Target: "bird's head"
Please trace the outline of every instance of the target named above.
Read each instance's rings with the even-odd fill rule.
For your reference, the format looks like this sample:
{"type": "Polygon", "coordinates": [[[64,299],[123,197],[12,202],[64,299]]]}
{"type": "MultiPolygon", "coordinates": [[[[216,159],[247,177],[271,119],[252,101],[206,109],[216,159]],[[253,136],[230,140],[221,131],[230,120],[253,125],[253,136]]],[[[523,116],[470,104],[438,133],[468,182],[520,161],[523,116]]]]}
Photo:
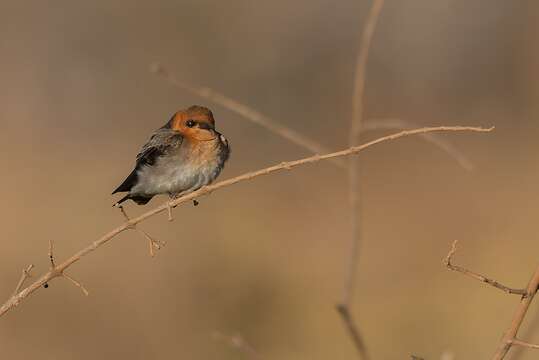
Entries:
{"type": "Polygon", "coordinates": [[[218,135],[215,130],[215,123],[212,112],[208,108],[195,105],[179,111],[173,115],[167,125],[169,127],[173,130],[177,131],[187,138],[202,141],[207,141],[215,139],[218,135]]]}

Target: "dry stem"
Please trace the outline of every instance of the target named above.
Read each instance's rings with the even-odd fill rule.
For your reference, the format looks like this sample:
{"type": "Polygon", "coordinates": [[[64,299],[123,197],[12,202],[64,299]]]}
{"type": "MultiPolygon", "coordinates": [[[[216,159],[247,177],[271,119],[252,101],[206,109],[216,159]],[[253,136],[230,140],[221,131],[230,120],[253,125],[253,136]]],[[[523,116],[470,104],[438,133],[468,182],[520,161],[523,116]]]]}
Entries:
{"type": "MultiPolygon", "coordinates": [[[[81,290],[86,297],[90,294],[85,287],[79,282],[70,276],[65,273],[65,269],[60,270],[58,266],[56,266],[54,258],[53,249],[53,241],[49,239],[48,255],[50,263],[50,267],[49,272],[55,276],[52,277],[62,277],[66,279],[81,290]]],[[[44,281],[43,286],[47,288],[48,287],[48,283],[44,281]]],[[[13,295],[16,296],[17,294],[13,295]]]]}
{"type": "MultiPolygon", "coordinates": [[[[475,167],[471,160],[466,155],[460,151],[452,144],[441,137],[434,134],[426,133],[426,134],[419,135],[426,141],[439,148],[452,158],[463,168],[468,171],[472,171],[475,167]]],[[[384,118],[380,119],[369,119],[363,122],[362,132],[378,130],[404,130],[418,127],[416,124],[403,120],[395,118],[384,118]]]]}
{"type": "MultiPolygon", "coordinates": [[[[361,240],[361,231],[359,223],[361,212],[359,182],[359,158],[349,158],[348,167],[348,179],[350,210],[351,235],[349,257],[343,291],[343,298],[338,308],[346,310],[339,312],[359,354],[365,360],[369,358],[364,342],[361,338],[357,326],[351,326],[352,316],[344,316],[350,313],[350,306],[352,302],[354,293],[359,257],[359,248],[361,240]]],[[[348,145],[352,147],[359,143],[364,111],[364,97],[367,68],[370,47],[378,19],[385,0],[373,0],[372,4],[363,29],[356,62],[352,100],[352,116],[350,126],[350,132],[348,145]]]]}
{"type": "Polygon", "coordinates": [[[27,278],[31,277],[32,276],[30,273],[30,272],[34,266],[33,264],[30,264],[28,267],[22,270],[22,274],[20,279],[13,293],[13,295],[16,295],[20,290],[27,278]]]}
{"type": "Polygon", "coordinates": [[[360,356],[364,359],[368,359],[369,357],[366,346],[364,342],[360,332],[353,318],[348,306],[344,304],[338,304],[336,307],[346,327],[347,331],[353,342],[360,356]]]}
{"type": "MultiPolygon", "coordinates": [[[[167,244],[163,241],[156,240],[152,237],[145,231],[135,226],[137,225],[132,225],[130,228],[138,232],[148,241],[149,245],[149,253],[151,257],[155,257],[155,250],[159,250],[167,244]]],[[[120,209],[121,213],[126,221],[129,223],[130,219],[122,205],[116,206],[120,209]]],[[[171,205],[167,207],[168,215],[168,221],[172,221],[171,205]]]]}
{"type": "Polygon", "coordinates": [[[459,272],[465,275],[492,286],[509,294],[514,294],[523,295],[527,294],[526,289],[517,289],[508,287],[502,284],[495,280],[491,279],[462,267],[452,264],[451,261],[454,254],[456,253],[458,240],[453,242],[452,247],[448,254],[444,260],[444,264],[448,269],[459,272]]]}
{"type": "Polygon", "coordinates": [[[534,349],[539,349],[539,345],[535,344],[533,344],[522,341],[515,339],[514,338],[511,342],[512,345],[524,347],[534,349]]]}
{"type": "MultiPolygon", "coordinates": [[[[213,89],[206,87],[193,86],[179,80],[172,74],[160,63],[153,63],[150,67],[150,71],[161,76],[174,86],[190,93],[218,104],[231,111],[277,135],[315,154],[326,153],[330,151],[315,141],[296,131],[279,123],[267,116],[252,108],[229,97],[213,89]]],[[[332,162],[340,167],[345,168],[346,166],[345,162],[340,159],[332,159],[332,162]]]]}
{"type": "MultiPolygon", "coordinates": [[[[153,63],[150,67],[151,72],[161,76],[167,81],[174,86],[204,99],[212,101],[256,124],[289,141],[305,149],[314,153],[325,153],[329,151],[324,146],[309,138],[283,125],[266,115],[245,104],[231,98],[211,88],[191,85],[181,81],[160,63],[153,63]]],[[[472,170],[474,166],[468,158],[452,145],[434,134],[424,134],[422,137],[445,152],[467,170],[472,170]]],[[[386,129],[401,130],[417,128],[416,124],[397,119],[370,119],[363,122],[361,132],[368,131],[386,129]]],[[[346,163],[340,159],[332,159],[332,163],[342,168],[347,168],[346,163]]]]}
{"type": "Polygon", "coordinates": [[[22,301],[52,279],[62,276],[63,271],[114,238],[119,234],[131,228],[135,225],[147,219],[167,210],[169,206],[176,206],[211,193],[216,190],[258,177],[308,164],[339,157],[356,154],[378,144],[403,137],[430,132],[452,131],[489,132],[495,128],[486,128],[463,126],[439,126],[408,130],[382,137],[364,144],[324,155],[317,155],[293,161],[285,162],[259,170],[251,172],[207,186],[156,207],[137,217],[131,219],[107,233],[70,257],[66,260],[40,277],[34,282],[8,299],[0,308],[0,317],[14,308],[22,301]]]}
{"type": "Polygon", "coordinates": [[[535,271],[526,288],[527,289],[515,289],[509,288],[494,280],[490,279],[461,267],[451,264],[451,260],[456,251],[457,240],[451,245],[453,246],[444,260],[445,265],[450,269],[464,274],[480,281],[488,284],[509,294],[517,294],[521,295],[520,302],[513,316],[510,326],[505,332],[492,358],[494,360],[500,360],[504,359],[510,349],[513,345],[526,347],[530,348],[539,349],[539,345],[527,343],[516,338],[519,329],[525,317],[531,303],[536,293],[539,286],[539,266],[535,271]]]}
{"type": "Polygon", "coordinates": [[[513,316],[513,318],[509,327],[504,334],[492,359],[495,360],[499,360],[504,359],[512,345],[516,345],[525,346],[526,343],[516,339],[518,331],[525,317],[531,303],[536,293],[539,286],[539,267],[537,267],[534,274],[529,282],[526,290],[526,294],[522,296],[519,304],[513,316]]]}

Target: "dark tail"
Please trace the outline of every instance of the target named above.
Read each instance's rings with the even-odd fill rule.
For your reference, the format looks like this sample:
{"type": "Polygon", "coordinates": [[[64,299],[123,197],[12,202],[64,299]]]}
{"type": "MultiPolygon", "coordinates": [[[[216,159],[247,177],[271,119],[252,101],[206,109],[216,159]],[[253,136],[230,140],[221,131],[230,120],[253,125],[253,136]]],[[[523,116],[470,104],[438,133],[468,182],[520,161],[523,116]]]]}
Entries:
{"type": "Polygon", "coordinates": [[[147,197],[139,196],[135,195],[127,194],[117,202],[112,207],[119,206],[127,200],[132,200],[139,205],[144,205],[148,203],[152,198],[154,196],[147,197]]]}
{"type": "MultiPolygon", "coordinates": [[[[112,193],[113,194],[117,193],[118,192],[129,192],[133,186],[137,183],[138,178],[137,169],[134,169],[129,175],[112,193]]],[[[120,201],[124,201],[127,199],[123,199],[120,201]]]]}

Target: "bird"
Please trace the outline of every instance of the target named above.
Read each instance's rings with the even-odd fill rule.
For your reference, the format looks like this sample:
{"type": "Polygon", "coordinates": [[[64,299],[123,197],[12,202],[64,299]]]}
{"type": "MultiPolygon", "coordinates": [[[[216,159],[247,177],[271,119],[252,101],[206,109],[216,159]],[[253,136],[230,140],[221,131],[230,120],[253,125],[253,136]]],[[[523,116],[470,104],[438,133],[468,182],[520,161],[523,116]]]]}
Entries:
{"type": "MultiPolygon", "coordinates": [[[[220,174],[230,154],[230,149],[227,138],[215,130],[215,122],[212,112],[207,108],[196,104],[185,109],[177,111],[164,126],[156,130],[142,147],[136,158],[135,168],[127,177],[111,194],[128,193],[113,205],[121,208],[121,204],[130,199],[139,205],[145,205],[155,196],[161,194],[168,194],[171,199],[197,190],[204,186],[211,184],[220,174]]],[[[195,205],[199,204],[194,200],[195,205]]]]}

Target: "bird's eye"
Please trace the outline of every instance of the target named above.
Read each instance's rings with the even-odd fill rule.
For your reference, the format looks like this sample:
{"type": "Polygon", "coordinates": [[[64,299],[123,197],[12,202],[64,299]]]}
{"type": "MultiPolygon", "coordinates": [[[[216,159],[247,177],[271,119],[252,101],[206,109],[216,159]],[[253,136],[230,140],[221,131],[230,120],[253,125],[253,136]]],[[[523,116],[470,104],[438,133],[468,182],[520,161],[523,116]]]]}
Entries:
{"type": "Polygon", "coordinates": [[[186,122],[186,126],[190,128],[194,127],[196,123],[194,120],[189,120],[186,122]]]}

